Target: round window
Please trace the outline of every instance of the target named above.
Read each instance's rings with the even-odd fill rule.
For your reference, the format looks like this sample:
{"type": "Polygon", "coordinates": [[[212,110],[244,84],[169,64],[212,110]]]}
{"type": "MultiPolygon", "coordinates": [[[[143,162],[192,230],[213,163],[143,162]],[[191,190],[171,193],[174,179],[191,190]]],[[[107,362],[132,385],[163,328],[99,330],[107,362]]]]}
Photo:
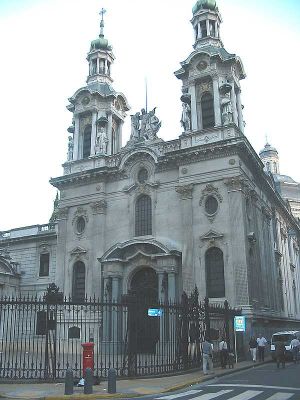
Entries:
{"type": "Polygon", "coordinates": [[[218,202],[214,196],[208,196],[205,202],[205,210],[208,215],[212,215],[216,213],[218,208],[218,202]]]}
{"type": "Polygon", "coordinates": [[[145,183],[148,179],[148,171],[144,168],[142,168],[138,173],[138,182],[142,184],[143,183],[145,183]]]}
{"type": "Polygon", "coordinates": [[[80,216],[77,220],[76,226],[77,230],[78,233],[82,233],[84,231],[86,223],[84,217],[80,216]]]}

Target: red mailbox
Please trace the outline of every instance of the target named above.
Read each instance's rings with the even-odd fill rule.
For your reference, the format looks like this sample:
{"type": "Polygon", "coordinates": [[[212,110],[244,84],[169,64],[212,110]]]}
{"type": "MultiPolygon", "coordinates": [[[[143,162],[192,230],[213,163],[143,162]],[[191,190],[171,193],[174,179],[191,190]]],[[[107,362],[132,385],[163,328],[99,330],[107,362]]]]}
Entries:
{"type": "Polygon", "coordinates": [[[83,348],[83,377],[85,377],[85,372],[86,368],[91,368],[93,372],[94,370],[94,343],[90,342],[86,343],[83,343],[81,344],[83,348]]]}

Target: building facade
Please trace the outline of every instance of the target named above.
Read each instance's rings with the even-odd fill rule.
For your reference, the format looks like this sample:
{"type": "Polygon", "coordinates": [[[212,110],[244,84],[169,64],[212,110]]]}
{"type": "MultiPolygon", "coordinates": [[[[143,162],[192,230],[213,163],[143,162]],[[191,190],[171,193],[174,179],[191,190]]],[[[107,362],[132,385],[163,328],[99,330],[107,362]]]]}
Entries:
{"type": "Polygon", "coordinates": [[[248,320],[248,331],[264,329],[266,333],[282,328],[299,327],[300,311],[299,299],[300,283],[300,226],[278,189],[275,178],[280,169],[272,176],[265,171],[264,164],[245,136],[240,81],[246,77],[243,65],[239,57],[226,51],[220,36],[221,15],[214,0],[200,0],[195,4],[191,21],[195,35],[194,50],[180,65],[174,76],[182,82],[182,114],[181,119],[182,131],[176,140],[166,141],[159,137],[160,122],[155,114],[155,109],[132,113],[130,140],[122,147],[123,122],[130,108],[126,97],[112,87],[111,67],[115,59],[112,49],[104,35],[104,24],[102,15],[99,38],[92,41],[88,55],[89,72],[86,85],[74,93],[67,108],[72,114],[72,123],[69,128],[68,157],[63,166],[63,175],[49,181],[59,192],[50,224],[16,229],[1,233],[0,282],[2,293],[8,295],[31,293],[41,295],[50,282],[55,282],[65,294],[80,301],[89,296],[118,300],[131,290],[135,290],[138,296],[151,298],[166,302],[180,299],[183,290],[189,293],[197,286],[201,298],[207,296],[212,303],[223,303],[226,299],[231,306],[241,307],[248,320]]]}

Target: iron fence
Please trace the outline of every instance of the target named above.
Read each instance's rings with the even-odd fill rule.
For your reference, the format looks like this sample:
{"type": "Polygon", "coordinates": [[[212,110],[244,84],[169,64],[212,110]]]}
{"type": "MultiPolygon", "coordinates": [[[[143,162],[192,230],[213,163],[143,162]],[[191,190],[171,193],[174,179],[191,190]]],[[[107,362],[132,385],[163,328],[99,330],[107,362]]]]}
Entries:
{"type": "Polygon", "coordinates": [[[63,379],[67,369],[72,368],[76,377],[82,377],[82,342],[94,342],[94,376],[107,377],[108,370],[112,367],[116,369],[118,376],[141,376],[165,373],[197,367],[201,364],[201,343],[208,332],[214,342],[224,335],[229,343],[233,343],[232,326],[233,317],[241,311],[229,309],[228,304],[223,307],[212,307],[207,300],[199,303],[197,289],[189,296],[184,293],[180,303],[165,303],[138,301],[133,293],[123,296],[119,302],[109,301],[101,301],[95,298],[86,299],[80,303],[63,297],[52,284],[44,298],[0,298],[0,377],[11,379],[63,379]],[[159,316],[149,316],[149,308],[155,311],[159,316]]]}

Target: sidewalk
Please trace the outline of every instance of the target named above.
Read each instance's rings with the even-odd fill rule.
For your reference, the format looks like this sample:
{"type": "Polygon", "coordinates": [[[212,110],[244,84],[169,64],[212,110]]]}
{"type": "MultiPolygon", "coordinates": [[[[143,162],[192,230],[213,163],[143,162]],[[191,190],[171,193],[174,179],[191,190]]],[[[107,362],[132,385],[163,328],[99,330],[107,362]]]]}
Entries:
{"type": "MultiPolygon", "coordinates": [[[[90,395],[83,395],[83,388],[74,387],[74,395],[64,396],[64,383],[50,383],[32,384],[29,382],[25,384],[0,384],[0,398],[40,400],[55,400],[68,399],[72,400],[87,399],[120,398],[125,398],[169,392],[182,389],[191,385],[206,381],[212,379],[212,375],[204,376],[202,371],[199,371],[178,375],[164,377],[117,380],[117,393],[112,395],[107,393],[107,381],[104,381],[99,385],[93,387],[94,394],[90,395]]],[[[225,369],[218,368],[214,369],[214,377],[218,377],[233,373],[241,370],[259,366],[263,363],[254,364],[250,361],[244,361],[236,364],[234,369],[225,369]]],[[[267,358],[265,362],[269,362],[271,358],[267,358]]]]}

